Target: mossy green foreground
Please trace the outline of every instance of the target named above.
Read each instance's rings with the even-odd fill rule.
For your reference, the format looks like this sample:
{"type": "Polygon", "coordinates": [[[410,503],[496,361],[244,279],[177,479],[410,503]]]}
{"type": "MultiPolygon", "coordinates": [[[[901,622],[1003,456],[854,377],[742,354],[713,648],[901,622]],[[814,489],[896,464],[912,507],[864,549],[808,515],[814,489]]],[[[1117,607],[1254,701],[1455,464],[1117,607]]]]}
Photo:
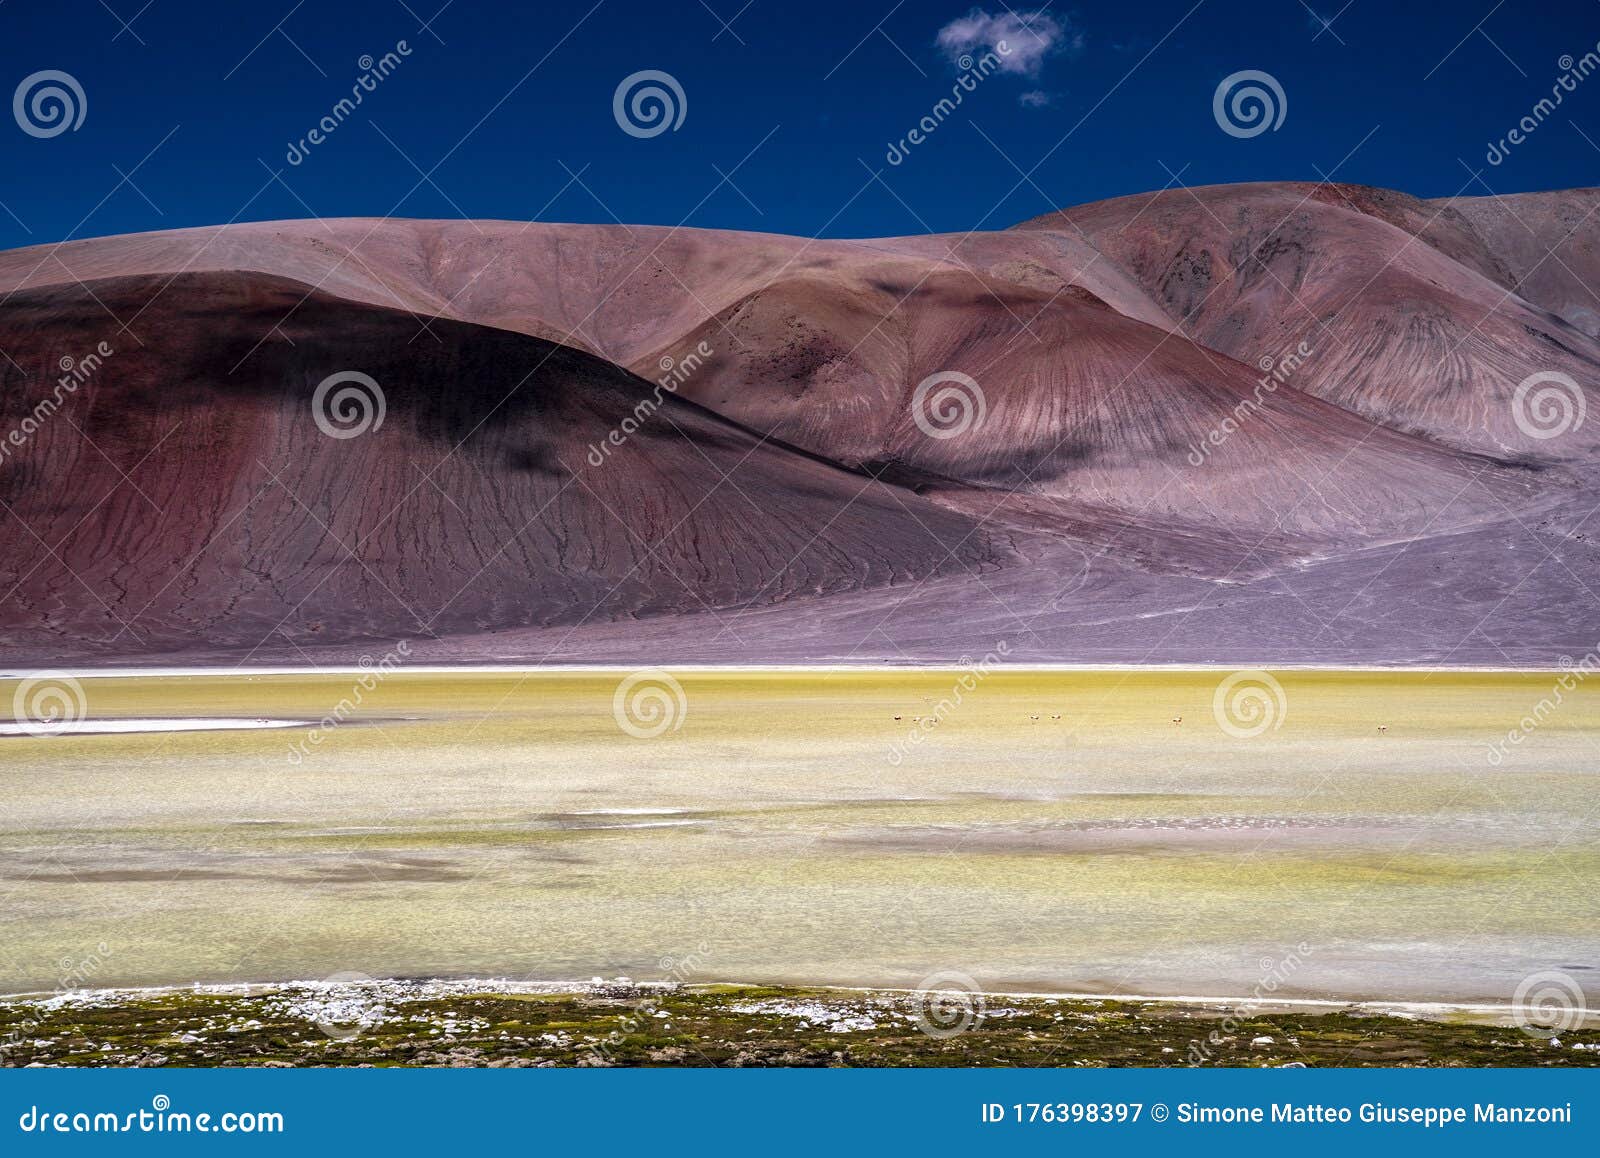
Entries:
{"type": "Polygon", "coordinates": [[[449,983],[368,982],[355,984],[87,994],[0,1003],[0,1058],[10,1066],[566,1066],[784,1067],[1029,1066],[1600,1066],[1600,1027],[1591,1025],[1550,1035],[1443,1014],[1436,1020],[1349,1008],[1271,1011],[1171,1002],[758,987],[597,985],[580,989],[506,992],[449,983]]]}

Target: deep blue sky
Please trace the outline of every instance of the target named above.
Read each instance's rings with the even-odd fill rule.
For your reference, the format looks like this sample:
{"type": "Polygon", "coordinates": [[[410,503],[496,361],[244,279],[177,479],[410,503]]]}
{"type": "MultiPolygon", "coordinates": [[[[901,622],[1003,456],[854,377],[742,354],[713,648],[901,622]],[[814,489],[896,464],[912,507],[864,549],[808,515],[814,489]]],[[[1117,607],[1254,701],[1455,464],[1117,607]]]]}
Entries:
{"type": "Polygon", "coordinates": [[[1074,46],[1043,59],[1037,76],[991,76],[900,166],[885,165],[884,151],[947,93],[958,71],[934,42],[941,27],[973,10],[964,0],[750,0],[701,0],[453,1],[422,31],[444,0],[236,3],[146,0],[0,0],[0,97],[40,69],[65,70],[85,89],[88,112],[80,129],[44,140],[29,136],[0,108],[0,247],[242,219],[366,215],[613,221],[863,236],[1002,227],[1056,206],[1183,183],[1336,177],[1432,196],[1482,191],[1463,160],[1497,193],[1596,184],[1600,119],[1600,74],[1585,83],[1501,166],[1486,166],[1485,150],[1552,88],[1564,53],[1579,57],[1600,42],[1600,3],[1590,0],[1494,5],[1495,0],[1319,0],[1311,6],[1335,22],[1324,32],[1301,0],[1126,0],[1049,6],[1074,46]],[[1212,94],[1222,77],[1245,68],[1271,72],[1288,94],[1283,127],[1248,140],[1226,136],[1212,117],[1212,94]],[[683,127],[646,140],[624,134],[612,116],[612,95],[621,78],[644,68],[672,73],[688,95],[683,127]],[[288,166],[284,153],[355,84],[362,54],[382,55],[403,38],[413,53],[302,165],[288,166]]]}

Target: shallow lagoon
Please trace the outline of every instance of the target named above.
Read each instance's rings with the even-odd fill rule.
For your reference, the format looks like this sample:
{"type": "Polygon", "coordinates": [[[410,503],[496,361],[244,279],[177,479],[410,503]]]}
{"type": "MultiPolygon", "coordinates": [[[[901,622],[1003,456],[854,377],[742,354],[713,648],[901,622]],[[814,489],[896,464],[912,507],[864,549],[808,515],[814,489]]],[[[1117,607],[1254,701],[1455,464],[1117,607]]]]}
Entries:
{"type": "MultiPolygon", "coordinates": [[[[1582,686],[1496,766],[1486,751],[1555,687],[1555,674],[1282,671],[1278,725],[1250,738],[1227,733],[1212,712],[1221,671],[971,671],[953,708],[961,671],[909,671],[675,671],[683,693],[660,700],[675,724],[652,738],[627,734],[612,710],[622,672],[391,672],[360,693],[359,709],[311,745],[303,728],[0,738],[0,988],[9,991],[332,976],[496,976],[534,980],[611,978],[917,986],[931,974],[958,974],[989,990],[1241,996],[1269,987],[1278,996],[1507,1002],[1528,974],[1560,968],[1600,999],[1599,697],[1582,686]]],[[[351,696],[358,676],[351,674],[87,678],[81,681],[90,718],[323,718],[351,696]]]]}

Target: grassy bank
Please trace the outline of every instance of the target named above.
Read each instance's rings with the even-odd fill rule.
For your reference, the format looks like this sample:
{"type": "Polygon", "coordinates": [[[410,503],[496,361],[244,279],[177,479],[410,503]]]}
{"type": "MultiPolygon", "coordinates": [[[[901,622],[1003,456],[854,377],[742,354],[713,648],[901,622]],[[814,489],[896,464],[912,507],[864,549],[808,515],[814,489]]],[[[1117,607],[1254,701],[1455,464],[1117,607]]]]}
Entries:
{"type": "Polygon", "coordinates": [[[1516,1066],[1600,1066],[1600,1027],[1563,1033],[1552,1041],[1506,1026],[1375,1014],[1356,1010],[1257,1013],[1165,1002],[1141,1002],[759,988],[596,985],[577,991],[485,991],[481,984],[364,982],[302,986],[77,994],[45,1000],[11,999],[0,1004],[0,1056],[6,1065],[123,1066],[1088,1066],[1516,1066]]]}

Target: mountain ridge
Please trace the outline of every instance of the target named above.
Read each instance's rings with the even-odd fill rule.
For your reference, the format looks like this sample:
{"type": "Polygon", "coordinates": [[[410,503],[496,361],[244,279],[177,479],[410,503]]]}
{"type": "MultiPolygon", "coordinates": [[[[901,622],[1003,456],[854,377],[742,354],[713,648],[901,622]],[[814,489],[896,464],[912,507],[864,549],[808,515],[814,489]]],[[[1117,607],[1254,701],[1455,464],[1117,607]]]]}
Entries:
{"type": "Polygon", "coordinates": [[[933,659],[1009,629],[1034,659],[1195,657],[1175,622],[1207,621],[1214,645],[1275,658],[1421,662],[1470,650],[1539,656],[1600,632],[1574,588],[1591,566],[1587,516],[1600,501],[1600,424],[1582,421],[1600,380],[1599,189],[1429,201],[1367,186],[1261,182],[1158,191],[1058,210],[998,232],[845,241],[656,227],[353,218],[162,231],[0,252],[0,424],[18,430],[50,396],[53,368],[106,342],[117,350],[0,464],[0,498],[13,562],[0,570],[0,645],[9,657],[107,662],[145,655],[226,658],[339,654],[410,634],[433,659],[629,656],[636,658],[933,659]],[[381,391],[384,423],[353,437],[325,435],[311,419],[318,383],[364,375],[381,391]],[[1419,609],[1407,632],[1386,636],[1344,623],[1371,596],[1419,609]]]}

